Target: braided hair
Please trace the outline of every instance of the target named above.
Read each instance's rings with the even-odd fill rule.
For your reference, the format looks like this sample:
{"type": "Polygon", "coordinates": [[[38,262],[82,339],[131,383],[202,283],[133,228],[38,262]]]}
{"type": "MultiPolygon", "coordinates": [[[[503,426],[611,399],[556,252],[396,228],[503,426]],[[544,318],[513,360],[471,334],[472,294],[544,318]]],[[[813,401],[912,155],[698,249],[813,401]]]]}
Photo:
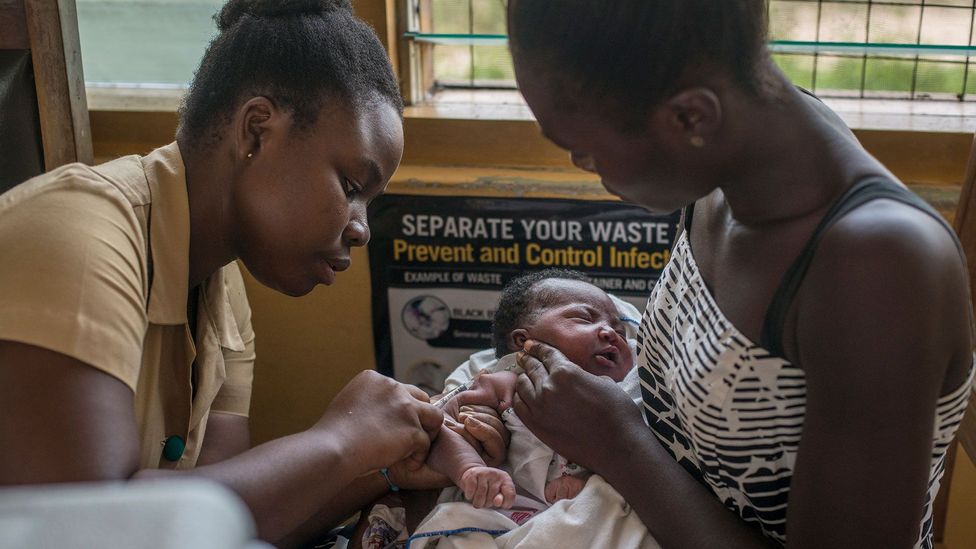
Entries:
{"type": "Polygon", "coordinates": [[[387,53],[371,28],[353,15],[350,0],[229,0],[214,17],[219,32],[208,46],[180,110],[179,136],[197,146],[207,146],[219,141],[223,129],[241,103],[254,96],[265,96],[279,107],[289,111],[296,129],[306,129],[314,125],[326,102],[341,101],[356,109],[385,101],[402,113],[402,98],[387,53]]]}

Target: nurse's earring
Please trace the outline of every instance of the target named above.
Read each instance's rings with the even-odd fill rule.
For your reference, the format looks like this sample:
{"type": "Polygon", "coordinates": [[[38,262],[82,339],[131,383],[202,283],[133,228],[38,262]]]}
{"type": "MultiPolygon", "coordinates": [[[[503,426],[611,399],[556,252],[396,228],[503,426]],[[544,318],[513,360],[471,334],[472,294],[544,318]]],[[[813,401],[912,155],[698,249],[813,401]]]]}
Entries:
{"type": "Polygon", "coordinates": [[[705,141],[703,137],[699,135],[694,135],[689,138],[689,143],[694,147],[699,148],[703,148],[705,144],[705,141]]]}

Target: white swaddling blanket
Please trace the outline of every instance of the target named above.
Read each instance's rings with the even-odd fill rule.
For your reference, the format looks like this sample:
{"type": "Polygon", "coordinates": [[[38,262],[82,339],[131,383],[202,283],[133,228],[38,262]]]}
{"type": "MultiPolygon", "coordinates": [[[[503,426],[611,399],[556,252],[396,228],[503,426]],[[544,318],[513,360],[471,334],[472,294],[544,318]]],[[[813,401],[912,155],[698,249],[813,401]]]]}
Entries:
{"type": "MultiPolygon", "coordinates": [[[[535,509],[538,513],[521,526],[500,512],[490,509],[476,509],[463,499],[456,488],[446,488],[438,505],[428,515],[411,538],[410,548],[426,547],[431,540],[439,539],[438,548],[489,548],[502,547],[537,548],[565,547],[570,548],[611,547],[651,549],[660,547],[631,508],[616,491],[600,476],[592,475],[581,493],[573,499],[559,501],[550,507],[544,503],[544,488],[553,451],[545,446],[515,417],[505,417],[505,422],[512,434],[507,463],[503,468],[509,471],[520,491],[535,498],[518,495],[515,506],[535,509]]],[[[444,390],[448,391],[470,380],[483,370],[492,370],[497,362],[492,348],[474,354],[447,378],[444,390]]],[[[629,342],[633,347],[638,315],[637,308],[611,295],[625,323],[629,342]]],[[[640,386],[637,369],[633,368],[619,386],[637,403],[641,403],[640,386]]]]}
{"type": "Polygon", "coordinates": [[[520,526],[501,514],[490,509],[476,509],[468,503],[444,503],[437,506],[420,525],[406,547],[412,549],[423,548],[436,539],[438,549],[531,548],[585,548],[600,547],[656,549],[661,547],[649,533],[635,512],[611,486],[598,475],[592,475],[579,495],[572,499],[560,500],[547,510],[520,526]],[[495,537],[491,534],[500,531],[506,532],[495,537]]]}

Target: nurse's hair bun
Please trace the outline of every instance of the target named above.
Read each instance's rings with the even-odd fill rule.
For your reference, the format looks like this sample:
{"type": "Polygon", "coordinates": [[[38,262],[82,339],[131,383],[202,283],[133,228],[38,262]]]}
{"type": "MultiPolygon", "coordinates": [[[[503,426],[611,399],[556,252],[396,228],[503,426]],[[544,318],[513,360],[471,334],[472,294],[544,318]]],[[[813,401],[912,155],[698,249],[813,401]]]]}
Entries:
{"type": "Polygon", "coordinates": [[[343,10],[352,12],[351,0],[229,0],[215,17],[219,31],[224,31],[232,27],[245,17],[262,18],[268,18],[307,15],[320,15],[343,10]]]}
{"type": "Polygon", "coordinates": [[[350,0],[229,0],[214,18],[220,30],[209,44],[181,106],[178,138],[194,147],[211,148],[223,138],[236,110],[251,97],[264,96],[284,112],[290,113],[292,124],[297,128],[314,128],[325,104],[358,113],[360,108],[385,103],[402,114],[402,95],[387,52],[371,27],[353,14],[350,0]]]}

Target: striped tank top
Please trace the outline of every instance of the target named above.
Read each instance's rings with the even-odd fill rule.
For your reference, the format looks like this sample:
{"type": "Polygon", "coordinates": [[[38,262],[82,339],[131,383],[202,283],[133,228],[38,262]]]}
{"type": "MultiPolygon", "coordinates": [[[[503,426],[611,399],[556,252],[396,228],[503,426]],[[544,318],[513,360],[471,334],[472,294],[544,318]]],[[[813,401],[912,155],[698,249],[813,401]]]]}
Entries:
{"type": "MultiPolygon", "coordinates": [[[[954,235],[943,219],[917,196],[887,179],[877,178],[857,183],[834,204],[783,279],[764,320],[761,345],[750,341],[723,316],[703,281],[687,240],[688,224],[674,245],[672,256],[650,296],[638,338],[638,363],[646,422],[674,459],[706,486],[730,509],[747,522],[757,525],[766,536],[785,544],[788,495],[805,414],[806,390],[804,370],[782,358],[781,333],[787,311],[814,254],[819,239],[831,223],[855,207],[877,198],[888,198],[917,207],[936,218],[954,235]]],[[[961,421],[971,392],[974,374],[972,365],[965,384],[938,399],[929,480],[920,534],[916,547],[932,548],[932,505],[944,472],[947,449],[961,421]]]]}

